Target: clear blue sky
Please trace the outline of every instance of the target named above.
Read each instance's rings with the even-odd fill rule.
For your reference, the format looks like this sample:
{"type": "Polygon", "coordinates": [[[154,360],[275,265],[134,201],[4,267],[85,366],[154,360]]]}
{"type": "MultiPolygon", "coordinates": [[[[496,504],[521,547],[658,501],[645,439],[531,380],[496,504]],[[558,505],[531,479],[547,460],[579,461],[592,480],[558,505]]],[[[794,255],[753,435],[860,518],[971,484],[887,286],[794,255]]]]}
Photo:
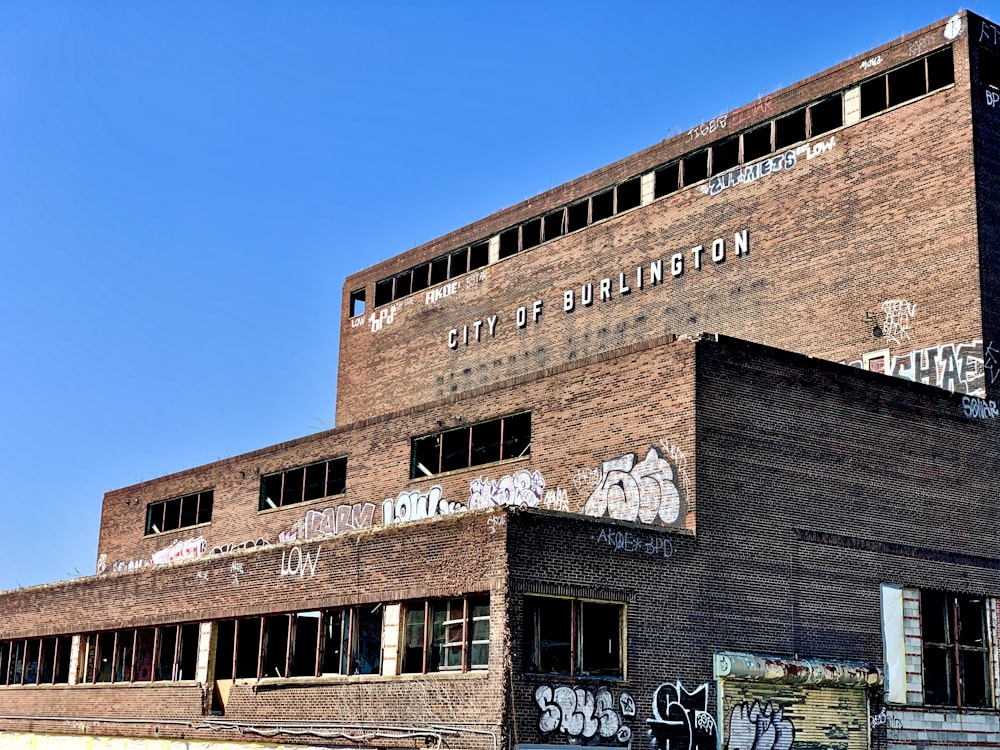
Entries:
{"type": "MultiPolygon", "coordinates": [[[[528,2],[103,2],[12,1],[0,4],[0,480],[0,590],[94,573],[103,492],[304,435],[333,425],[341,290],[344,276],[629,154],[694,125],[957,11],[953,3],[930,1],[812,3],[528,2]]],[[[968,6],[1000,21],[1000,0],[968,6]]]]}

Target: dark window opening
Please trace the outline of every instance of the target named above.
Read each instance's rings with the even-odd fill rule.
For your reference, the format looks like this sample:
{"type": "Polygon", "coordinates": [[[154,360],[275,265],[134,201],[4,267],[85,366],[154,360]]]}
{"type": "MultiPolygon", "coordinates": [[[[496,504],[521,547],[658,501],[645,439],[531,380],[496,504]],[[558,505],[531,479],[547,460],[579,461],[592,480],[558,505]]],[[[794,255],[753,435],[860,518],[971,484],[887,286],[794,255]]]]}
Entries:
{"type": "Polygon", "coordinates": [[[25,658],[26,642],[22,640],[13,642],[11,650],[11,662],[10,679],[9,684],[14,685],[22,685],[25,671],[25,658]]]}
{"type": "Polygon", "coordinates": [[[954,84],[954,65],[952,48],[950,46],[929,55],[927,59],[929,92],[954,84]]]}
{"type": "Polygon", "coordinates": [[[536,596],[525,596],[525,633],[524,667],[526,671],[540,673],[624,677],[623,653],[624,611],[622,604],[604,603],[536,596]]]}
{"type": "Polygon", "coordinates": [[[771,121],[767,123],[748,131],[743,134],[743,162],[747,163],[766,156],[772,152],[772,126],[771,121]]]}
{"type": "Polygon", "coordinates": [[[713,145],[712,150],[712,167],[711,171],[713,175],[721,173],[738,166],[739,162],[739,152],[740,138],[737,136],[719,142],[713,145]]]}
{"type": "Polygon", "coordinates": [[[128,631],[121,631],[117,633],[115,652],[113,681],[117,683],[134,681],[132,672],[133,664],[135,631],[128,631]]]}
{"type": "Polygon", "coordinates": [[[776,151],[806,139],[806,110],[803,108],[776,119],[774,141],[776,151]]]}
{"type": "Polygon", "coordinates": [[[589,222],[589,200],[584,200],[570,205],[567,209],[567,232],[573,232],[586,227],[589,222]]]}
{"type": "Polygon", "coordinates": [[[149,535],[210,522],[214,503],[214,490],[206,490],[199,493],[152,503],[147,506],[145,534],[149,535]]]}
{"type": "Polygon", "coordinates": [[[889,103],[890,107],[913,99],[927,93],[927,85],[924,58],[887,73],[889,103]]]}
{"type": "Polygon", "coordinates": [[[487,266],[489,262],[489,241],[481,242],[471,246],[469,260],[469,269],[473,270],[487,266]]]}
{"type": "Polygon", "coordinates": [[[989,646],[986,622],[986,602],[984,598],[923,591],[921,595],[921,633],[923,641],[924,685],[925,702],[930,705],[948,705],[961,707],[989,707],[993,705],[989,669],[989,646]]]}
{"type": "Polygon", "coordinates": [[[539,218],[527,222],[522,225],[522,251],[536,246],[541,243],[542,239],[541,233],[542,229],[542,220],[539,218]]]}
{"type": "Polygon", "coordinates": [[[264,621],[262,651],[262,677],[287,677],[286,668],[288,656],[290,615],[278,615],[265,617],[264,621]]]}
{"type": "Polygon", "coordinates": [[[416,292],[420,291],[428,287],[430,283],[429,279],[430,267],[430,263],[426,263],[413,268],[411,292],[416,292]]]}
{"type": "Polygon", "coordinates": [[[350,292],[349,314],[352,318],[360,315],[364,315],[365,311],[365,306],[366,290],[363,288],[350,292]]]}
{"type": "Polygon", "coordinates": [[[393,278],[378,280],[375,286],[375,291],[374,306],[377,307],[390,303],[393,299],[393,278]]]}
{"type": "Polygon", "coordinates": [[[340,457],[326,461],[292,469],[262,477],[259,504],[259,510],[266,510],[341,494],[346,491],[346,479],[347,457],[340,457]]]}
{"type": "Polygon", "coordinates": [[[175,666],[177,658],[177,652],[178,640],[176,627],[159,628],[159,643],[156,658],[156,670],[155,677],[157,681],[172,681],[177,679],[175,666]]]}
{"type": "Polygon", "coordinates": [[[467,247],[454,251],[450,255],[449,278],[465,274],[468,270],[468,262],[469,250],[467,247]]]}
{"type": "MultiPolygon", "coordinates": [[[[978,71],[979,81],[981,84],[995,88],[1000,88],[1000,55],[984,47],[978,47],[978,71]]],[[[953,77],[953,63],[952,66],[952,79],[953,77]]]]}
{"type": "Polygon", "coordinates": [[[641,202],[641,177],[636,177],[618,185],[616,189],[616,212],[620,213],[640,206],[641,202]]]}
{"type": "Polygon", "coordinates": [[[289,652],[289,676],[314,676],[318,667],[317,659],[320,640],[322,612],[317,611],[296,613],[292,615],[291,634],[289,652]]]}
{"type": "Polygon", "coordinates": [[[610,217],[614,214],[614,193],[613,189],[609,189],[592,197],[591,224],[610,217]]]}
{"type": "Polygon", "coordinates": [[[683,173],[682,177],[684,186],[689,186],[708,177],[708,157],[709,153],[707,149],[703,149],[683,158],[683,173]]]}
{"type": "Polygon", "coordinates": [[[152,681],[154,672],[154,651],[156,639],[156,630],[152,628],[137,630],[133,681],[144,682],[152,681]]]}
{"type": "Polygon", "coordinates": [[[324,612],[322,619],[323,626],[320,660],[320,674],[347,674],[350,627],[350,610],[334,610],[324,612]]]}
{"type": "Polygon", "coordinates": [[[229,680],[233,679],[234,663],[236,620],[228,620],[217,623],[216,631],[215,669],[214,680],[229,680]]]}
{"type": "Polygon", "coordinates": [[[412,291],[413,270],[409,269],[395,277],[393,296],[393,300],[409,295],[412,291]]]}
{"type": "Polygon", "coordinates": [[[418,437],[411,439],[411,478],[417,478],[522,456],[530,453],[531,439],[531,412],[523,412],[469,426],[418,437]]]}
{"type": "Polygon", "coordinates": [[[499,258],[501,259],[509,257],[515,254],[519,251],[519,227],[514,227],[501,232],[499,236],[499,258]]]}
{"type": "Polygon", "coordinates": [[[670,194],[677,191],[679,187],[679,161],[654,170],[654,197],[657,198],[670,194]]]}
{"type": "Polygon", "coordinates": [[[543,222],[544,240],[550,240],[560,236],[564,233],[564,211],[561,209],[557,211],[547,214],[544,218],[543,222]]]}
{"type": "Polygon", "coordinates": [[[810,126],[810,136],[816,136],[840,128],[843,124],[843,111],[842,94],[838,93],[809,106],[810,126]]]}
{"type": "Polygon", "coordinates": [[[235,677],[255,679],[259,676],[260,653],[261,617],[236,620],[236,630],[235,677]]]}
{"type": "Polygon", "coordinates": [[[881,111],[887,108],[886,99],[886,80],[884,75],[863,83],[860,86],[860,117],[866,117],[881,111]]]}
{"type": "Polygon", "coordinates": [[[377,674],[381,671],[382,633],[382,605],[364,606],[354,610],[354,622],[353,637],[351,643],[350,674],[377,674]]]}
{"type": "Polygon", "coordinates": [[[37,684],[39,677],[40,643],[38,639],[30,639],[25,642],[24,671],[22,684],[29,685],[37,684]]]}
{"type": "Polygon", "coordinates": [[[431,286],[444,282],[448,279],[448,272],[449,258],[446,256],[436,259],[431,262],[430,281],[431,286]]]}

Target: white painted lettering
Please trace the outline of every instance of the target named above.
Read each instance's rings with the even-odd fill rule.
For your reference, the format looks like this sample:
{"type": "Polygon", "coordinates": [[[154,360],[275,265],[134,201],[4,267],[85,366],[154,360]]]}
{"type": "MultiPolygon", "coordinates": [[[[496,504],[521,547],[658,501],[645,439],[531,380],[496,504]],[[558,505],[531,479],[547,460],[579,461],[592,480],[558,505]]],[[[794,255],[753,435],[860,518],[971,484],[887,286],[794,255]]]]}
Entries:
{"type": "Polygon", "coordinates": [[[643,287],[643,270],[641,266],[636,268],[636,288],[640,291],[643,287]]]}
{"type": "Polygon", "coordinates": [[[662,259],[658,259],[650,264],[650,285],[654,286],[657,284],[662,283],[662,259]]]}
{"type": "Polygon", "coordinates": [[[694,266],[696,270],[701,270],[701,255],[704,249],[702,245],[699,245],[691,249],[691,253],[694,258],[694,266]]]}
{"type": "Polygon", "coordinates": [[[684,258],[682,252],[677,252],[671,258],[671,272],[674,278],[681,276],[684,271],[684,258]]]}
{"type": "Polygon", "coordinates": [[[712,249],[712,259],[714,263],[720,263],[725,261],[726,251],[726,245],[724,237],[713,240],[712,249]]]}
{"type": "Polygon", "coordinates": [[[631,292],[631,288],[626,284],[625,279],[625,273],[620,271],[619,276],[619,294],[623,295],[627,294],[631,292]]]}
{"type": "Polygon", "coordinates": [[[541,314],[542,306],[542,300],[535,300],[533,304],[533,312],[532,319],[534,323],[537,323],[539,318],[541,314]]]}
{"type": "Polygon", "coordinates": [[[468,325],[464,325],[466,326],[463,326],[463,343],[467,346],[469,341],[468,330],[468,325]]]}
{"type": "Polygon", "coordinates": [[[457,329],[451,329],[448,334],[448,347],[451,349],[456,349],[458,344],[457,343],[457,337],[458,333],[457,329]]]}
{"type": "Polygon", "coordinates": [[[492,338],[495,334],[495,327],[498,320],[498,315],[494,315],[487,318],[487,324],[489,328],[489,333],[492,338]]]}
{"type": "Polygon", "coordinates": [[[563,302],[564,312],[572,312],[574,308],[575,304],[575,296],[573,290],[568,290],[564,292],[564,297],[563,302]]]}
{"type": "Polygon", "coordinates": [[[748,230],[746,229],[734,234],[734,238],[735,252],[736,256],[749,255],[749,239],[748,230]]]}
{"type": "Polygon", "coordinates": [[[473,325],[474,329],[474,336],[476,341],[480,341],[480,332],[483,324],[483,320],[476,320],[473,325]]]}
{"type": "Polygon", "coordinates": [[[600,281],[599,290],[600,288],[600,300],[603,301],[610,300],[611,296],[611,278],[605,278],[600,281]]]}
{"type": "Polygon", "coordinates": [[[526,308],[523,306],[519,306],[516,311],[516,324],[518,328],[524,328],[526,324],[526,308]]]}
{"type": "Polygon", "coordinates": [[[593,301],[593,284],[586,284],[581,287],[581,304],[585,306],[590,306],[593,301]]]}

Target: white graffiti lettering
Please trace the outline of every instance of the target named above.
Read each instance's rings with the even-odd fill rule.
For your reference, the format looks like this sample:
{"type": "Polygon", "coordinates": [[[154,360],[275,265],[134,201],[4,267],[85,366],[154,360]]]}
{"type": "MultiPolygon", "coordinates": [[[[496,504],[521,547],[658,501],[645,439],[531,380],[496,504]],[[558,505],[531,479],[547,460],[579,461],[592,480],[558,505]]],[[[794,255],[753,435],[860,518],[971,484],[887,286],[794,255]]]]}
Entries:
{"type": "Polygon", "coordinates": [[[873,731],[879,728],[892,729],[902,729],[902,724],[901,720],[894,716],[888,714],[886,709],[883,705],[880,714],[870,717],[870,729],[873,731]]]}
{"type": "Polygon", "coordinates": [[[567,493],[565,489],[557,488],[552,489],[547,489],[544,496],[543,507],[550,510],[555,510],[569,512],[569,506],[567,493]]]}
{"type": "Polygon", "coordinates": [[[683,524],[685,517],[685,500],[680,493],[675,480],[675,473],[669,461],[663,458],[658,447],[651,447],[643,460],[636,462],[637,455],[632,453],[602,462],[602,477],[585,505],[584,514],[597,517],[608,516],[617,520],[636,521],[647,524],[656,523],[670,526],[683,524]]]}
{"type": "Polygon", "coordinates": [[[1000,414],[995,401],[982,399],[977,397],[963,396],[962,403],[965,418],[985,420],[994,419],[1000,414]]]}
{"type": "Polygon", "coordinates": [[[426,493],[416,490],[400,492],[396,499],[388,498],[383,501],[382,508],[382,519],[385,524],[417,520],[432,517],[436,515],[447,515],[467,510],[462,504],[445,501],[442,497],[443,491],[440,485],[435,485],[426,493]]]}
{"type": "Polygon", "coordinates": [[[882,64],[882,55],[877,55],[864,61],[860,65],[861,70],[866,70],[877,66],[882,64]]]}
{"type": "Polygon", "coordinates": [[[497,505],[505,505],[521,507],[537,507],[541,501],[545,486],[544,480],[538,471],[530,472],[526,470],[520,470],[512,475],[504,476],[496,482],[480,476],[470,483],[470,494],[468,505],[469,510],[491,507],[497,505]]]}
{"type": "Polygon", "coordinates": [[[385,326],[393,323],[397,308],[395,304],[387,308],[383,308],[376,312],[372,312],[369,317],[370,328],[373,333],[379,331],[385,326]]]}
{"type": "Polygon", "coordinates": [[[322,511],[310,510],[306,512],[303,525],[303,538],[307,540],[329,536],[347,531],[370,527],[374,517],[375,505],[371,503],[356,503],[327,508],[322,511]]]}
{"type": "Polygon", "coordinates": [[[255,547],[269,546],[270,544],[265,538],[259,538],[255,540],[250,540],[240,543],[231,543],[213,547],[209,554],[220,554],[242,549],[251,549],[255,547]]]}
{"type": "Polygon", "coordinates": [[[892,358],[891,374],[897,377],[932,385],[954,392],[963,392],[969,395],[984,397],[985,393],[984,385],[985,375],[983,345],[982,340],[976,340],[965,344],[945,344],[911,352],[892,358]]]}
{"type": "Polygon", "coordinates": [[[280,576],[298,576],[303,579],[308,571],[309,577],[313,577],[319,562],[321,547],[316,547],[314,559],[311,552],[303,554],[300,546],[296,545],[287,551],[287,562],[286,558],[286,550],[281,551],[280,576]]]}
{"type": "Polygon", "coordinates": [[[636,535],[629,531],[612,529],[601,529],[596,540],[598,545],[605,545],[616,551],[622,551],[630,553],[642,551],[648,556],[655,556],[669,559],[673,554],[674,548],[670,539],[663,537],[645,537],[636,535]]]}
{"type": "Polygon", "coordinates": [[[491,535],[496,534],[499,529],[505,527],[506,523],[506,517],[501,515],[502,516],[492,516],[486,521],[491,535]]]}
{"type": "Polygon", "coordinates": [[[205,553],[206,547],[206,542],[204,538],[200,536],[199,537],[182,540],[176,540],[170,545],[153,553],[151,557],[153,564],[162,564],[184,559],[191,559],[199,557],[205,553]]]}
{"type": "Polygon", "coordinates": [[[911,327],[911,321],[916,315],[916,303],[910,303],[906,300],[897,299],[893,300],[885,300],[882,304],[884,319],[882,327],[884,335],[900,346],[903,339],[910,340],[909,331],[911,327]]]}
{"type": "MultiPolygon", "coordinates": [[[[540,709],[539,728],[544,734],[558,731],[571,737],[589,739],[596,736],[605,739],[614,738],[619,744],[626,744],[632,737],[631,729],[625,725],[615,709],[614,697],[608,688],[603,686],[594,691],[581,687],[539,685],[535,692],[535,700],[540,709]]],[[[626,693],[622,693],[619,703],[622,707],[631,706],[634,716],[634,700],[626,693]]]]}

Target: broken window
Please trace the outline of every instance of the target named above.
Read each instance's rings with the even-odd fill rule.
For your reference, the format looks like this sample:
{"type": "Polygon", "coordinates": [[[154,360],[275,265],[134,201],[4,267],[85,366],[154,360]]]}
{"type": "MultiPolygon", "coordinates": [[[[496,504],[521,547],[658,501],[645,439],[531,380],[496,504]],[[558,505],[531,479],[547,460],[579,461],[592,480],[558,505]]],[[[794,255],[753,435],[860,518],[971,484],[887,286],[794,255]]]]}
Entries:
{"type": "Polygon", "coordinates": [[[641,202],[641,177],[636,177],[620,184],[616,188],[616,213],[620,213],[640,206],[641,202]]]}
{"type": "Polygon", "coordinates": [[[348,655],[350,643],[350,610],[329,610],[323,612],[322,621],[322,636],[320,656],[320,674],[348,674],[348,655]]]}
{"type": "Polygon", "coordinates": [[[921,59],[913,62],[891,71],[887,74],[888,84],[888,102],[890,107],[907,101],[920,96],[927,92],[925,61],[921,59]]]}
{"type": "Polygon", "coordinates": [[[345,456],[318,463],[292,469],[262,477],[259,507],[261,511],[341,494],[346,491],[346,475],[347,457],[345,456]]]}
{"type": "Polygon", "coordinates": [[[283,614],[275,616],[269,616],[264,618],[262,650],[262,677],[284,677],[289,676],[287,672],[289,652],[290,615],[283,614]]]}
{"type": "Polygon", "coordinates": [[[409,295],[412,290],[413,269],[410,269],[398,275],[394,278],[393,300],[409,295]]]}
{"type": "Polygon", "coordinates": [[[489,596],[409,603],[404,608],[403,655],[401,673],[419,673],[483,669],[488,666],[489,652],[489,596]]]}
{"type": "Polygon", "coordinates": [[[158,628],[158,648],[155,657],[156,670],[154,678],[158,681],[172,681],[176,679],[175,666],[177,655],[178,640],[177,635],[177,626],[158,628]]]}
{"type": "MultiPolygon", "coordinates": [[[[954,65],[952,48],[950,46],[931,54],[927,57],[928,77],[928,90],[933,91],[954,84],[954,65]]],[[[986,84],[995,86],[997,84],[986,84]]]]}
{"type": "Polygon", "coordinates": [[[742,134],[743,144],[743,162],[747,163],[766,156],[772,152],[772,122],[769,121],[742,134]]]}
{"type": "Polygon", "coordinates": [[[449,265],[449,278],[465,274],[468,270],[469,258],[469,248],[466,247],[452,252],[449,256],[450,260],[449,265]]]}
{"type": "Polygon", "coordinates": [[[294,613],[291,617],[291,622],[289,650],[289,663],[288,676],[312,676],[316,675],[322,612],[317,611],[294,613]]]}
{"type": "Polygon", "coordinates": [[[531,435],[531,412],[523,412],[494,420],[414,438],[411,442],[411,479],[523,456],[530,453],[531,435]]]}
{"type": "Polygon", "coordinates": [[[210,522],[214,503],[214,490],[206,490],[201,492],[168,500],[151,503],[147,506],[145,534],[149,535],[210,522]]]}
{"type": "Polygon", "coordinates": [[[375,290],[374,306],[377,307],[390,303],[393,299],[393,278],[389,278],[376,281],[375,290]]]}
{"type": "Polygon", "coordinates": [[[156,641],[156,630],[151,628],[137,630],[134,664],[134,681],[141,682],[147,682],[153,680],[154,652],[156,641]]]}
{"type": "Polygon", "coordinates": [[[519,227],[513,227],[500,233],[499,238],[499,258],[501,259],[512,256],[518,252],[520,247],[519,242],[519,227]]]}
{"type": "Polygon", "coordinates": [[[565,211],[560,209],[546,215],[543,220],[543,224],[544,240],[550,240],[560,236],[564,233],[564,219],[565,211]]]}
{"type": "Polygon", "coordinates": [[[524,664],[527,671],[540,673],[624,677],[623,653],[624,607],[620,604],[526,595],[524,626],[524,664]]]}
{"type": "Polygon", "coordinates": [[[886,79],[884,75],[871,80],[864,82],[860,85],[860,117],[863,118],[886,109],[886,79]]]}
{"type": "Polygon", "coordinates": [[[430,283],[432,286],[443,282],[449,278],[448,273],[449,260],[448,256],[435,259],[431,262],[430,277],[430,283]]]}
{"type": "Polygon", "coordinates": [[[349,313],[351,318],[356,317],[365,313],[365,302],[366,290],[362,288],[350,292],[349,313]]]}
{"type": "Polygon", "coordinates": [[[689,186],[708,177],[708,149],[703,149],[687,156],[682,159],[683,169],[682,178],[684,186],[689,186]]]}
{"type": "Polygon", "coordinates": [[[22,640],[12,642],[10,658],[10,677],[9,684],[14,685],[19,685],[23,684],[25,661],[26,641],[22,640]]]}
{"type": "Polygon", "coordinates": [[[591,223],[595,223],[604,219],[611,217],[614,213],[614,189],[609,189],[592,197],[591,200],[592,205],[591,210],[591,223]]]}
{"type": "Polygon", "coordinates": [[[236,621],[235,678],[257,679],[259,675],[262,618],[257,617],[240,619],[236,621]]]}
{"type": "Polygon", "coordinates": [[[113,682],[132,682],[133,678],[132,674],[134,647],[135,631],[119,631],[116,635],[113,682]]]}
{"type": "Polygon", "coordinates": [[[979,82],[984,85],[994,88],[1000,88],[1000,55],[984,47],[978,47],[978,68],[979,82]]]}
{"type": "Polygon", "coordinates": [[[724,140],[717,143],[712,146],[712,167],[711,171],[713,175],[722,173],[739,165],[739,154],[740,138],[736,136],[724,140]]]}
{"type": "Polygon", "coordinates": [[[989,666],[989,649],[986,620],[986,598],[957,595],[931,591],[921,591],[921,631],[923,642],[924,691],[926,704],[965,707],[989,707],[993,705],[989,666]]]}
{"type": "Polygon", "coordinates": [[[589,222],[589,200],[585,200],[572,204],[567,209],[567,232],[573,232],[586,227],[589,222]]]}
{"type": "Polygon", "coordinates": [[[428,287],[430,282],[429,278],[430,272],[430,263],[426,263],[413,268],[411,291],[416,292],[420,291],[428,287]]]}
{"type": "Polygon", "coordinates": [[[654,171],[654,197],[658,198],[677,191],[679,187],[679,172],[680,162],[673,162],[654,171]]]}
{"type": "Polygon", "coordinates": [[[10,667],[10,661],[11,643],[8,641],[0,641],[0,686],[8,684],[8,675],[10,667]]]}
{"type": "Polygon", "coordinates": [[[358,607],[353,612],[353,627],[350,656],[350,674],[377,674],[381,671],[382,633],[382,619],[383,609],[381,604],[358,607]]]}
{"type": "Polygon", "coordinates": [[[806,110],[803,108],[778,118],[774,122],[774,146],[776,151],[786,148],[791,145],[806,140],[806,110]]]}
{"type": "Polygon", "coordinates": [[[539,217],[522,225],[521,249],[526,250],[536,246],[542,242],[542,221],[539,217]]]}
{"type": "Polygon", "coordinates": [[[810,130],[810,136],[814,137],[839,128],[843,125],[843,112],[842,93],[837,93],[809,106],[810,130]]]}
{"type": "Polygon", "coordinates": [[[487,266],[489,262],[489,241],[474,244],[470,247],[469,256],[469,270],[473,270],[487,266]]]}

